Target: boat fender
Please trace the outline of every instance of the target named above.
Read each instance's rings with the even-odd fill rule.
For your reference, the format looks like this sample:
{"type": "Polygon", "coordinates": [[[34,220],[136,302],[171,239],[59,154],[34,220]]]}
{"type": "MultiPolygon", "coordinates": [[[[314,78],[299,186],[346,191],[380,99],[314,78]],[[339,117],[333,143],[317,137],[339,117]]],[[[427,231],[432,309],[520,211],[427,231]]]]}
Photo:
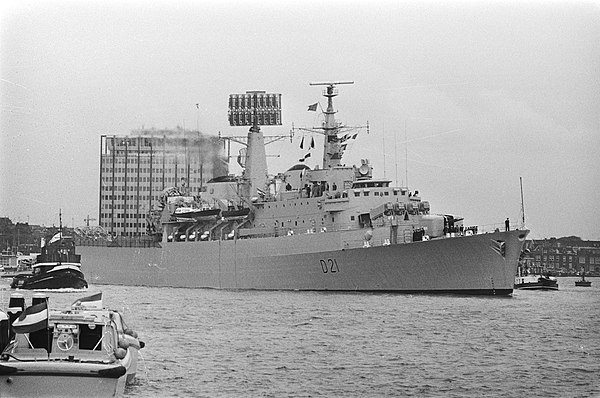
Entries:
{"type": "Polygon", "coordinates": [[[128,328],[124,330],[124,333],[129,335],[135,338],[138,338],[138,334],[136,332],[129,328],[128,328]]]}
{"type": "Polygon", "coordinates": [[[117,359],[121,359],[125,358],[126,354],[127,354],[127,350],[123,348],[117,347],[114,351],[115,356],[117,359]]]}
{"type": "Polygon", "coordinates": [[[140,345],[139,341],[135,338],[127,334],[119,333],[118,336],[118,346],[125,349],[132,347],[139,349],[141,348],[140,345]]]}

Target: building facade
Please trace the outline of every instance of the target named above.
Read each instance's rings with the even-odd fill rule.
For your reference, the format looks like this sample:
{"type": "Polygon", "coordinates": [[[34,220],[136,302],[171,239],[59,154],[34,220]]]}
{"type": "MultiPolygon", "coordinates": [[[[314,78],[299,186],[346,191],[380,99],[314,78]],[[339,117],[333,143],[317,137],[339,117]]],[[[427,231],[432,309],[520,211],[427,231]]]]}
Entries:
{"type": "Polygon", "coordinates": [[[530,251],[524,259],[527,267],[538,272],[551,272],[557,274],[572,275],[584,272],[593,275],[600,275],[600,241],[589,241],[583,240],[577,237],[564,237],[562,238],[554,238],[539,240],[532,240],[529,246],[530,251]]]}
{"type": "Polygon", "coordinates": [[[223,152],[223,142],[216,137],[209,137],[202,134],[177,128],[176,130],[133,130],[129,136],[102,135],[100,145],[100,168],[99,225],[113,237],[120,236],[137,237],[145,235],[147,231],[147,215],[158,209],[158,202],[163,191],[168,188],[175,187],[191,196],[197,195],[202,189],[205,182],[216,176],[226,175],[228,170],[226,158],[223,152]]]}

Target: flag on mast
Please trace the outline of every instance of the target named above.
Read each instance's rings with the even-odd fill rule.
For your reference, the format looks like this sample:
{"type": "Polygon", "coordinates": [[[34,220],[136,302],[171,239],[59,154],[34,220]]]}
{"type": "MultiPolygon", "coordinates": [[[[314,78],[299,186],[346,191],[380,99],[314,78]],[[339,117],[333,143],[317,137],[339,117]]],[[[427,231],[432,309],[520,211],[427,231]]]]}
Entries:
{"type": "Polygon", "coordinates": [[[61,233],[59,232],[57,233],[52,237],[48,243],[50,244],[59,240],[60,240],[61,237],[61,233]]]}
{"type": "Polygon", "coordinates": [[[316,111],[317,109],[318,103],[314,103],[314,104],[308,106],[308,111],[316,111]]]}

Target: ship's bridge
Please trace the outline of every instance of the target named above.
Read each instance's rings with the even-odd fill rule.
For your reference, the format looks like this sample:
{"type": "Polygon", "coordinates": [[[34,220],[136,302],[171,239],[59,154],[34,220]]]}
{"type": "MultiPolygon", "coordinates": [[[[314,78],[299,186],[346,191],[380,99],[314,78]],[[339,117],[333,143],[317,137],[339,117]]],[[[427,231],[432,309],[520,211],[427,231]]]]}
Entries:
{"type": "Polygon", "coordinates": [[[392,181],[386,180],[361,180],[353,182],[352,189],[371,188],[378,188],[389,187],[390,182],[392,181]]]}

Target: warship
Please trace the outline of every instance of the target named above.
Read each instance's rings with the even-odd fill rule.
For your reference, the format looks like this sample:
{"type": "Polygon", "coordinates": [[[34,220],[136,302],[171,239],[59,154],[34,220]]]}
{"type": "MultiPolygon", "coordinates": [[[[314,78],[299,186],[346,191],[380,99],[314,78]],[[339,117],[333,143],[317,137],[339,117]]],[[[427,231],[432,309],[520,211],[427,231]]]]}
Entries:
{"type": "MultiPolygon", "coordinates": [[[[333,104],[340,85],[354,82],[312,82],[316,86],[324,86],[323,94],[327,102],[321,126],[303,130],[303,136],[311,139],[310,146],[314,147],[315,133],[323,137],[322,167],[309,168],[302,159],[286,171],[272,176],[268,176],[264,135],[260,128],[259,103],[256,97],[248,103],[252,108],[244,155],[238,162],[243,166],[241,175],[213,178],[199,195],[189,196],[180,186],[165,190],[160,201],[160,211],[148,219],[153,243],[127,246],[109,242],[105,245],[79,245],[90,283],[97,284],[135,285],[168,287],[275,290],[510,295],[513,291],[518,261],[528,230],[495,231],[488,233],[464,225],[462,216],[432,213],[429,202],[407,187],[392,185],[392,180],[373,178],[373,169],[367,158],[359,165],[347,166],[341,162],[349,140],[356,138],[351,129],[337,120],[333,104]]],[[[229,122],[239,116],[230,96],[229,122]]],[[[314,103],[308,110],[317,110],[314,103]]]]}

